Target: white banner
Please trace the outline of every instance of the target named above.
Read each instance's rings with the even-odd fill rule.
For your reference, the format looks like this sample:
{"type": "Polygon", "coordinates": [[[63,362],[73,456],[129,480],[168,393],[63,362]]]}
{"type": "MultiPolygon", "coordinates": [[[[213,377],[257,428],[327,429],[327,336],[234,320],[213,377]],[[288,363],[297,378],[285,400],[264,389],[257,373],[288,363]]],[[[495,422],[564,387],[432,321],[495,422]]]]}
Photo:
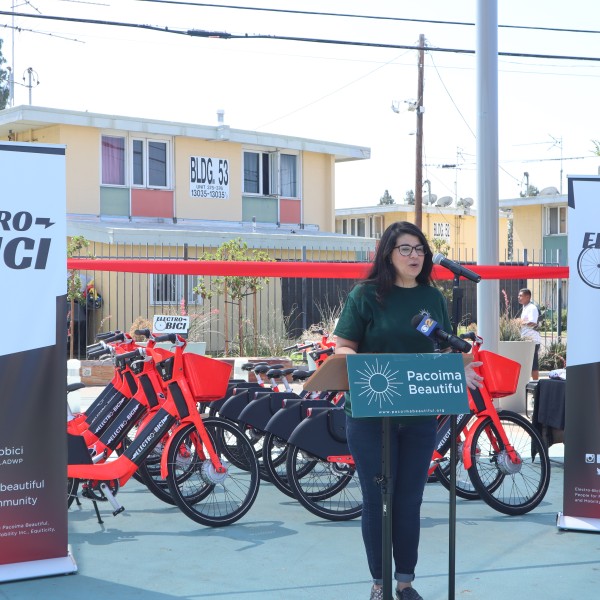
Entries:
{"type": "Polygon", "coordinates": [[[56,302],[42,301],[49,297],[56,298],[66,293],[66,229],[64,148],[55,148],[60,153],[33,151],[36,145],[28,144],[28,150],[11,151],[11,148],[24,148],[22,144],[3,143],[0,158],[0,180],[2,184],[0,203],[0,263],[3,292],[0,296],[0,308],[3,341],[0,345],[0,356],[56,344],[56,302]],[[57,272],[64,273],[65,277],[58,277],[57,272]]]}
{"type": "Polygon", "coordinates": [[[572,179],[572,193],[574,206],[569,206],[568,221],[569,287],[568,312],[568,365],[573,366],[594,363],[600,361],[600,182],[600,177],[580,179],[572,179]]]}

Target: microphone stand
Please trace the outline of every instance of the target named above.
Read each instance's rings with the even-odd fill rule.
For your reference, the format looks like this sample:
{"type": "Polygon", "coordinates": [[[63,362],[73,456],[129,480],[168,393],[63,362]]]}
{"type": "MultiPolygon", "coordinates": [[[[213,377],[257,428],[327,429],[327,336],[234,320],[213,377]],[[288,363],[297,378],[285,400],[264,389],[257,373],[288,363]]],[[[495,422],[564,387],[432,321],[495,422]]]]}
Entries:
{"type": "Polygon", "coordinates": [[[392,477],[391,428],[390,418],[386,417],[382,417],[382,474],[376,481],[380,485],[382,497],[382,554],[383,600],[393,600],[391,585],[392,579],[392,508],[393,484],[392,477]]]}
{"type": "MultiPolygon", "coordinates": [[[[456,547],[456,488],[457,416],[454,414],[450,416],[451,421],[450,436],[450,491],[449,514],[449,554],[448,600],[455,600],[456,547]]],[[[463,290],[460,286],[460,276],[455,274],[453,279],[452,298],[452,324],[453,334],[457,335],[462,308],[463,290]]]]}

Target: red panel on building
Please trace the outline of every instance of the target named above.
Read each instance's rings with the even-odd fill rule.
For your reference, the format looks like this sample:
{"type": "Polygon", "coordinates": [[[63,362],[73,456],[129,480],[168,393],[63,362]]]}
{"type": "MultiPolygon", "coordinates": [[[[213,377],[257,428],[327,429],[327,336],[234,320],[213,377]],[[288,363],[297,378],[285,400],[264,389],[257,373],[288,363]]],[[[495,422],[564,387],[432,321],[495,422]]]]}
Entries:
{"type": "Polygon", "coordinates": [[[301,200],[280,199],[280,223],[301,223],[301,200]]]}
{"type": "Polygon", "coordinates": [[[133,217],[161,217],[172,218],[174,215],[174,196],[172,191],[162,190],[132,189],[131,194],[132,199],[131,206],[131,213],[133,217]]]}

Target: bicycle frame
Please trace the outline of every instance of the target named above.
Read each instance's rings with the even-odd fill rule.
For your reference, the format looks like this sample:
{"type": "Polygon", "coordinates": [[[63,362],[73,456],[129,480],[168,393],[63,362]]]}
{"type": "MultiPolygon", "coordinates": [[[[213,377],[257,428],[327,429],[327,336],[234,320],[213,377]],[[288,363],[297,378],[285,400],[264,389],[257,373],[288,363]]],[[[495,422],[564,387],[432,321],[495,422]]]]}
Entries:
{"type": "MultiPolygon", "coordinates": [[[[502,425],[496,408],[493,403],[494,396],[488,390],[484,379],[482,388],[472,389],[467,388],[469,405],[471,412],[467,414],[457,416],[457,432],[459,436],[464,433],[465,438],[462,450],[463,467],[467,470],[472,467],[471,450],[472,442],[472,433],[480,422],[489,417],[495,426],[502,441],[506,452],[514,464],[519,464],[521,460],[510,443],[502,425]]],[[[438,426],[437,444],[433,456],[429,472],[430,476],[450,448],[450,419],[446,416],[440,418],[438,426]]],[[[473,361],[478,362],[484,358],[480,356],[480,347],[483,342],[482,338],[478,336],[471,336],[473,361]]],[[[499,450],[494,440],[495,450],[499,450]]],[[[475,369],[480,373],[480,368],[475,369]]]]}
{"type": "MultiPolygon", "coordinates": [[[[152,357],[144,359],[144,349],[140,348],[132,351],[126,351],[130,344],[107,347],[116,354],[115,361],[115,371],[120,373],[123,384],[111,400],[104,402],[105,406],[90,423],[83,419],[75,418],[67,423],[67,432],[82,437],[89,450],[93,452],[93,463],[105,459],[116,450],[128,433],[147,412],[157,408],[165,397],[152,357]]],[[[152,346],[155,342],[149,342],[152,346]]]]}
{"type": "MultiPolygon", "coordinates": [[[[202,442],[199,448],[204,447],[214,468],[217,473],[225,473],[226,469],[222,464],[204,427],[196,402],[185,377],[183,365],[183,351],[186,344],[185,339],[171,335],[163,337],[175,342],[175,351],[165,359],[163,351],[158,351],[151,347],[147,347],[146,351],[150,354],[164,382],[165,399],[161,406],[148,415],[139,429],[136,437],[120,456],[112,462],[91,464],[69,464],[67,471],[68,477],[83,480],[91,480],[97,482],[117,482],[121,487],[129,480],[154,448],[167,439],[161,458],[161,477],[166,478],[168,469],[166,457],[174,435],[192,422],[202,442]]],[[[105,484],[101,488],[117,512],[123,510],[105,484]]],[[[158,337],[154,339],[162,342],[162,337],[158,337]]]]}

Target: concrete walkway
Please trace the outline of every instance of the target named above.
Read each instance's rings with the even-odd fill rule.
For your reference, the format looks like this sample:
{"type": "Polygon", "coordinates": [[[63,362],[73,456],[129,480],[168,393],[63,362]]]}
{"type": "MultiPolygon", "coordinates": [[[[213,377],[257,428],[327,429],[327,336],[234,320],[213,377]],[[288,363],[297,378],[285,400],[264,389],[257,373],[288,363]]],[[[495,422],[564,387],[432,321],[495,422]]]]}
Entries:
{"type": "MultiPolygon", "coordinates": [[[[360,534],[360,520],[337,523],[318,519],[269,484],[262,482],[255,505],[243,519],[229,527],[214,529],[203,527],[185,517],[177,508],[163,504],[133,479],[118,494],[127,511],[115,517],[103,506],[104,526],[99,525],[90,504],[69,511],[69,540],[78,568],[78,574],[0,584],[0,600],[15,600],[80,598],[122,600],[151,600],[225,598],[248,600],[367,600],[371,586],[360,534]]],[[[517,518],[499,514],[480,501],[457,500],[456,567],[455,598],[472,600],[591,600],[597,598],[600,587],[600,534],[559,531],[555,525],[557,512],[561,510],[563,478],[562,445],[552,446],[553,461],[550,487],[544,501],[533,512],[517,518]]],[[[426,600],[448,599],[448,492],[438,483],[427,485],[422,513],[422,542],[415,586],[426,600]]]]}

